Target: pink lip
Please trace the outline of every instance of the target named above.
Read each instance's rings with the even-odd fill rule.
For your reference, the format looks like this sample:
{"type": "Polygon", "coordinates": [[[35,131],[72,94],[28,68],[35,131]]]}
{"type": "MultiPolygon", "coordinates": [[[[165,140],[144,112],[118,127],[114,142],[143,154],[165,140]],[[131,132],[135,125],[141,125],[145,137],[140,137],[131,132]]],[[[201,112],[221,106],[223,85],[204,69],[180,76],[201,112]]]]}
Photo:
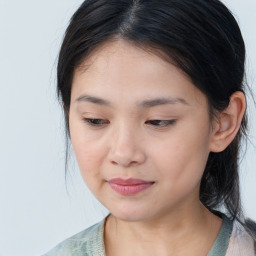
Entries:
{"type": "Polygon", "coordinates": [[[112,189],[119,193],[123,195],[133,195],[138,193],[148,188],[154,184],[154,182],[151,182],[139,179],[132,179],[134,178],[126,179],[116,178],[108,181],[108,182],[112,189]]]}

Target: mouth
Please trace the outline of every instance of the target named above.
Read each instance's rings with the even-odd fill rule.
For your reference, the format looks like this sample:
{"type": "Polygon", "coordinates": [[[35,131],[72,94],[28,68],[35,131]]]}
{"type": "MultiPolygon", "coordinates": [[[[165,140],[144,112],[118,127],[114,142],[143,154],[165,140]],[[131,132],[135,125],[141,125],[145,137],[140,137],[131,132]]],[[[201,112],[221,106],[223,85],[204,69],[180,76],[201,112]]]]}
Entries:
{"type": "Polygon", "coordinates": [[[116,178],[108,181],[109,184],[112,189],[118,193],[122,195],[134,195],[139,193],[151,187],[155,182],[142,180],[140,179],[132,179],[134,178],[126,179],[116,178]]]}

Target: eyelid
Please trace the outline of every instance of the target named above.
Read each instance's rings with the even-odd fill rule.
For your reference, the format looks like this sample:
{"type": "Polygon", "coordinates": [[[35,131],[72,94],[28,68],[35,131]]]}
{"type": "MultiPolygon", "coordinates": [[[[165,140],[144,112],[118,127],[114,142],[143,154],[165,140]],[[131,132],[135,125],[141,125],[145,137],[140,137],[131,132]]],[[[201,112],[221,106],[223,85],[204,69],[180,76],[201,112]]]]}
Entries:
{"type": "MultiPolygon", "coordinates": [[[[168,120],[156,119],[146,120],[145,124],[150,125],[157,128],[164,128],[169,126],[174,125],[177,120],[175,119],[168,120]]],[[[107,120],[106,120],[99,118],[82,118],[85,123],[90,126],[95,127],[101,127],[105,125],[111,123],[107,120]]]]}
{"type": "Polygon", "coordinates": [[[104,125],[108,123],[109,123],[109,121],[99,118],[83,118],[83,121],[90,126],[99,127],[104,125]]]}
{"type": "Polygon", "coordinates": [[[152,126],[159,127],[166,127],[174,124],[177,120],[175,119],[169,120],[153,119],[151,120],[146,121],[146,124],[151,124],[152,126]],[[156,122],[161,122],[165,124],[161,125],[156,125],[152,123],[158,123],[156,122]]]}

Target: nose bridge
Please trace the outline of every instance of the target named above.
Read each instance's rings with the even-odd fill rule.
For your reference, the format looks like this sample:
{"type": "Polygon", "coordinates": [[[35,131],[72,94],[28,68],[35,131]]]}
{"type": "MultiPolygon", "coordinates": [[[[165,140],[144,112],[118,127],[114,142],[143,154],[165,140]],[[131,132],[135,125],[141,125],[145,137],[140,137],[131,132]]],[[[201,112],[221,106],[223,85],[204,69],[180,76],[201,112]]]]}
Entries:
{"type": "Polygon", "coordinates": [[[117,151],[124,152],[122,153],[128,152],[132,153],[132,152],[136,147],[136,128],[133,126],[124,122],[121,122],[114,130],[114,141],[113,149],[117,151]]]}
{"type": "Polygon", "coordinates": [[[110,153],[111,162],[117,164],[127,166],[133,164],[138,164],[143,162],[145,158],[145,156],[141,146],[138,141],[139,137],[139,129],[133,124],[122,121],[117,125],[116,126],[113,130],[111,146],[111,155],[110,153]]]}

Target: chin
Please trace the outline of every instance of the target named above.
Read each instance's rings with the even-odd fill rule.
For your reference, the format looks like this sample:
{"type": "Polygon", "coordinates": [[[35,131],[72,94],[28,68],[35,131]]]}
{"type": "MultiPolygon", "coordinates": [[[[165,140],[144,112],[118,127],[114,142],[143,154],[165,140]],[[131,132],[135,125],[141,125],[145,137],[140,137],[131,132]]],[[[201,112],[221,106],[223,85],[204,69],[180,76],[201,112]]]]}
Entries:
{"type": "Polygon", "coordinates": [[[120,204],[119,207],[115,207],[114,209],[109,208],[110,213],[116,218],[123,221],[132,222],[136,222],[145,221],[153,218],[152,213],[153,212],[146,209],[142,209],[141,206],[138,210],[138,208],[128,207],[120,207],[120,204]]]}

